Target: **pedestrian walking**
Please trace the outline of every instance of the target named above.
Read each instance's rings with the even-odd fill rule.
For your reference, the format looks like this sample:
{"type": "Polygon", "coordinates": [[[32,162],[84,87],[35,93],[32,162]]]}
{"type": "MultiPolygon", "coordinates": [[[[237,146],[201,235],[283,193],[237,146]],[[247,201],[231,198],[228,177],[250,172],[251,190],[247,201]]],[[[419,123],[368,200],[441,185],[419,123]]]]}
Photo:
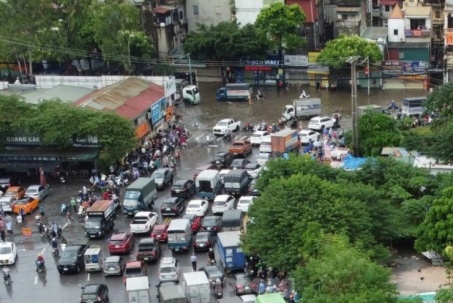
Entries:
{"type": "Polygon", "coordinates": [[[6,230],[7,234],[13,235],[11,234],[13,234],[12,229],[12,219],[10,215],[8,214],[7,216],[6,214],[5,221],[6,230]]]}
{"type": "Polygon", "coordinates": [[[41,217],[45,216],[45,206],[41,204],[39,207],[39,209],[41,217]]]}
{"type": "Polygon", "coordinates": [[[194,252],[191,257],[191,262],[193,270],[194,271],[198,270],[197,269],[197,258],[195,254],[195,252],[194,252]]]}
{"type": "Polygon", "coordinates": [[[66,218],[68,222],[68,225],[71,225],[71,221],[72,217],[71,216],[71,212],[67,212],[66,214],[66,218]]]}
{"type": "Polygon", "coordinates": [[[5,231],[6,230],[2,229],[0,231],[0,236],[3,242],[5,242],[5,231]]]}
{"type": "Polygon", "coordinates": [[[71,211],[74,213],[78,212],[77,211],[77,202],[75,197],[71,197],[70,203],[71,211]]]}
{"type": "Polygon", "coordinates": [[[19,214],[21,218],[21,223],[24,224],[25,222],[25,212],[23,208],[21,208],[19,212],[19,214]]]}
{"type": "Polygon", "coordinates": [[[319,93],[320,87],[321,85],[319,81],[316,81],[316,88],[319,93]]]}
{"type": "Polygon", "coordinates": [[[1,217],[5,217],[5,213],[3,208],[0,204],[0,213],[1,217]]]}

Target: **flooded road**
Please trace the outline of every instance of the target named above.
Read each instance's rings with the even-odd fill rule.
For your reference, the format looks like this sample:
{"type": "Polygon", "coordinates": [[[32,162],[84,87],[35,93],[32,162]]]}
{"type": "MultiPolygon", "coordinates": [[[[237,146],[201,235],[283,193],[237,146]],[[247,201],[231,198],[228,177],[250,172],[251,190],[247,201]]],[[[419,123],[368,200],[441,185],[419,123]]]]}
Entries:
{"type": "MultiPolygon", "coordinates": [[[[201,98],[201,102],[198,106],[188,107],[182,111],[195,119],[187,124],[199,123],[199,129],[211,130],[218,120],[225,118],[232,118],[241,121],[243,124],[247,122],[253,125],[263,122],[270,123],[276,123],[281,116],[284,106],[291,103],[293,99],[298,99],[304,89],[309,96],[321,98],[322,104],[322,114],[329,116],[338,108],[343,116],[342,128],[349,128],[351,124],[351,93],[350,88],[335,90],[320,90],[318,93],[314,87],[301,87],[293,86],[288,89],[277,90],[274,86],[259,88],[266,98],[259,100],[254,99],[251,105],[246,102],[222,102],[216,101],[215,95],[217,87],[215,83],[199,83],[201,98]]],[[[361,106],[369,104],[374,104],[386,106],[393,100],[400,106],[403,98],[408,97],[426,96],[428,92],[425,90],[389,90],[371,89],[369,97],[367,94],[367,88],[358,90],[357,105],[361,106]]]]}

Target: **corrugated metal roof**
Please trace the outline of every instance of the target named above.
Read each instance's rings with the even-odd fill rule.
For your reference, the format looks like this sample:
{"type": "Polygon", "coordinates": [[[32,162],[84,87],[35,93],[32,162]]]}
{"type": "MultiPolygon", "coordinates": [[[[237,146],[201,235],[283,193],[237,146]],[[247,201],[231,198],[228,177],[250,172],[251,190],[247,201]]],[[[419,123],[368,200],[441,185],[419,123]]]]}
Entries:
{"type": "Polygon", "coordinates": [[[380,38],[385,39],[388,34],[388,28],[386,27],[367,27],[361,35],[361,37],[365,39],[376,40],[376,41],[380,38]]]}
{"type": "Polygon", "coordinates": [[[408,17],[413,16],[417,16],[430,17],[431,15],[431,6],[417,6],[411,7],[413,6],[407,6],[405,10],[405,16],[408,17]]]}
{"type": "Polygon", "coordinates": [[[152,106],[157,101],[164,97],[164,87],[136,77],[130,77],[104,88],[97,90],[75,102],[75,106],[88,108],[100,111],[114,111],[119,115],[128,119],[134,119],[138,117],[152,106]]]}
{"type": "Polygon", "coordinates": [[[164,14],[168,12],[176,9],[176,7],[169,6],[165,5],[160,5],[153,9],[153,13],[162,14],[164,14]]]}

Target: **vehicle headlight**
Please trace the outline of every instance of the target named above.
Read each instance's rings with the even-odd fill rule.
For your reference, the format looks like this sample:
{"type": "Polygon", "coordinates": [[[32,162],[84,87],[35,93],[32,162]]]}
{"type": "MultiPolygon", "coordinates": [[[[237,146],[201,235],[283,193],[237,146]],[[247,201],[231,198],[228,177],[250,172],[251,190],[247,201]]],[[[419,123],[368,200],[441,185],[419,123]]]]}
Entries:
{"type": "Polygon", "coordinates": [[[97,232],[98,235],[102,235],[101,234],[100,230],[99,232],[97,232]]]}

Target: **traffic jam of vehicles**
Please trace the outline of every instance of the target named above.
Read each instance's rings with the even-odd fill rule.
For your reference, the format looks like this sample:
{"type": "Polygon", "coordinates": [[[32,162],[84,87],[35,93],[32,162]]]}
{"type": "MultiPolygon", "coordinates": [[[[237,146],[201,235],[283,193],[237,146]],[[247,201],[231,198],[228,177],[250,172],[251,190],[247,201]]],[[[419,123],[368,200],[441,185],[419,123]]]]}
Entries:
{"type": "MultiPolygon", "coordinates": [[[[36,215],[35,219],[39,232],[45,236],[51,245],[53,255],[56,259],[56,268],[59,274],[99,272],[106,276],[121,277],[126,289],[129,302],[151,302],[149,289],[148,266],[157,266],[159,275],[157,289],[160,302],[212,302],[212,297],[220,299],[226,296],[225,289],[227,283],[232,285],[241,302],[267,302],[264,296],[278,294],[279,299],[295,299],[290,293],[286,276],[276,270],[269,271],[258,256],[245,256],[240,245],[240,234],[245,233],[250,219],[247,215],[250,206],[259,201],[260,192],[256,188],[256,182],[272,157],[281,157],[290,152],[299,152],[301,145],[307,145],[320,140],[325,129],[334,127],[335,120],[327,117],[314,117],[309,124],[310,130],[299,130],[275,125],[241,126],[241,122],[230,119],[222,119],[213,129],[213,133],[206,136],[205,144],[211,145],[213,140],[224,140],[229,147],[213,154],[211,161],[201,164],[193,170],[192,179],[177,179],[175,159],[168,159],[157,164],[153,157],[152,164],[145,167],[138,161],[127,159],[128,169],[119,169],[108,177],[94,172],[90,179],[91,187],[84,186],[69,205],[61,205],[60,215],[68,216],[72,213],[84,229],[84,239],[65,238],[64,227],[45,220],[45,199],[52,192],[48,185],[32,185],[27,188],[14,183],[12,179],[0,180],[2,191],[0,203],[2,214],[0,222],[8,231],[14,217],[18,225],[26,214],[36,215]],[[115,223],[119,216],[130,219],[128,228],[119,231],[114,229],[115,223]],[[185,254],[191,261],[194,270],[186,270],[178,261],[185,254]],[[198,254],[208,254],[208,264],[196,264],[198,254]],[[99,245],[94,244],[97,239],[108,239],[107,252],[99,245]],[[171,257],[162,254],[165,246],[173,253],[171,257]],[[160,207],[154,207],[158,197],[164,199],[160,207]],[[161,196],[160,192],[166,192],[169,196],[161,196]]],[[[80,302],[109,302],[109,284],[107,279],[105,283],[89,283],[82,287],[80,302]]],[[[0,245],[0,263],[3,267],[5,284],[12,282],[7,265],[15,264],[19,254],[14,243],[6,242],[0,245]]],[[[37,274],[45,272],[48,265],[39,254],[35,262],[37,274]]],[[[163,148],[160,155],[174,157],[174,152],[166,152],[163,148]]],[[[163,132],[159,134],[161,143],[169,133],[163,132]]],[[[157,151],[149,151],[153,156],[157,151]]]]}

